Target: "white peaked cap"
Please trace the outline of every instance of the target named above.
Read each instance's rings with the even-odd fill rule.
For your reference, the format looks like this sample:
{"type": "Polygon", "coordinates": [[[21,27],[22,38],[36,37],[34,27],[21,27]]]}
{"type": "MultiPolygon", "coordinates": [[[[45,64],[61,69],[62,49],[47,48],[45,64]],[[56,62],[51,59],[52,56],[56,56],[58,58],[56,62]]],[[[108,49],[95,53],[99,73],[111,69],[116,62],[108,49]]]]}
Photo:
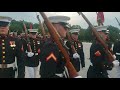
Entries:
{"type": "Polygon", "coordinates": [[[38,31],[38,29],[28,29],[29,32],[33,32],[37,33],[38,31]]]}
{"type": "Polygon", "coordinates": [[[12,20],[12,18],[10,17],[4,16],[0,16],[0,21],[5,22],[6,22],[10,23],[12,20]]]}
{"type": "Polygon", "coordinates": [[[107,31],[108,31],[107,27],[108,29],[108,26],[98,26],[96,27],[95,27],[97,31],[104,31],[102,30],[107,31]]]}
{"type": "Polygon", "coordinates": [[[67,23],[68,20],[69,22],[70,18],[71,17],[63,16],[53,16],[49,17],[49,20],[53,23],[57,23],[62,22],[67,23]]]}
{"type": "Polygon", "coordinates": [[[79,33],[80,29],[72,29],[68,32],[73,33],[79,33]]]}

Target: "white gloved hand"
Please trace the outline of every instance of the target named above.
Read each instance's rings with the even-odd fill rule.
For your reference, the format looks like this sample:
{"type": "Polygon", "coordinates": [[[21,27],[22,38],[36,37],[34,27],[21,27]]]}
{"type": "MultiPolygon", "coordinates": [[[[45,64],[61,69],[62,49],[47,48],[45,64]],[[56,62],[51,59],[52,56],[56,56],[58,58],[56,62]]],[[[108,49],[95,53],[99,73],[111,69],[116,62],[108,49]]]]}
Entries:
{"type": "Polygon", "coordinates": [[[74,53],[73,56],[73,58],[77,59],[75,58],[80,58],[79,54],[78,53],[74,53]]]}
{"type": "Polygon", "coordinates": [[[114,66],[114,67],[118,67],[120,63],[118,62],[120,61],[116,60],[112,62],[114,66]]]}
{"type": "Polygon", "coordinates": [[[27,55],[29,57],[31,57],[35,54],[32,52],[28,52],[27,55]]]}
{"type": "Polygon", "coordinates": [[[117,56],[113,55],[113,58],[116,59],[116,57],[117,56]]]}
{"type": "Polygon", "coordinates": [[[77,77],[73,77],[76,78],[82,78],[82,76],[75,76],[77,77]]]}

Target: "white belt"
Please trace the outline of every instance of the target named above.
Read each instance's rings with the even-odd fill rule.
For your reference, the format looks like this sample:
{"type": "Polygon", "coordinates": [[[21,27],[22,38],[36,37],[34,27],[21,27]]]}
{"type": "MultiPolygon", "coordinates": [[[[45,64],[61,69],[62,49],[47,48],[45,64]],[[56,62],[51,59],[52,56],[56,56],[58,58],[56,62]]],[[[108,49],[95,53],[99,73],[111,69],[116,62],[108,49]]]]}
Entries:
{"type": "Polygon", "coordinates": [[[15,68],[15,61],[14,63],[8,64],[0,64],[0,68],[11,68],[11,67],[15,68]]]}
{"type": "Polygon", "coordinates": [[[116,53],[116,55],[120,55],[120,53],[116,53]]]}

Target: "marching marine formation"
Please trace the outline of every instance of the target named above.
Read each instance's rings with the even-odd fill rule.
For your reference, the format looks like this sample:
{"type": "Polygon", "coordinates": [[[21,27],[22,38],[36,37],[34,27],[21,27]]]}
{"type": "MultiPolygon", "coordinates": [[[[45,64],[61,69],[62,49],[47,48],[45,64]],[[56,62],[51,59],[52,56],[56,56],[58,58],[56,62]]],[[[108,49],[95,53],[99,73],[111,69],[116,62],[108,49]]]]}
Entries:
{"type": "MultiPolygon", "coordinates": [[[[28,24],[25,25],[24,19],[23,22],[24,29],[21,28],[21,24],[20,24],[17,29],[11,26],[10,28],[10,24],[15,24],[14,27],[17,27],[17,25],[15,20],[11,23],[12,19],[11,17],[4,16],[0,16],[0,78],[54,78],[83,78],[79,75],[84,72],[81,68],[85,68],[87,66],[85,63],[85,56],[88,53],[84,53],[83,46],[86,50],[86,48],[82,42],[78,38],[81,32],[84,33],[87,33],[83,31],[78,27],[76,27],[80,25],[71,26],[68,22],[70,21],[70,17],[64,16],[52,16],[48,18],[47,17],[44,12],[39,12],[44,20],[43,23],[41,21],[39,17],[40,16],[36,13],[38,21],[39,21],[39,30],[37,29],[33,29],[33,27],[31,23],[30,24],[30,29],[26,29],[28,28],[28,24]],[[20,29],[25,31],[21,33],[20,29]],[[12,28],[16,30],[11,30],[12,28]],[[37,32],[40,30],[40,33],[37,32]]],[[[87,78],[110,78],[109,73],[108,75],[108,70],[112,70],[114,66],[115,67],[117,71],[116,75],[117,77],[115,78],[120,78],[120,40],[118,39],[114,44],[113,49],[112,47],[111,38],[109,34],[108,26],[104,26],[104,16],[103,12],[96,12],[97,16],[97,20],[98,26],[94,27],[84,14],[82,12],[78,12],[78,14],[82,16],[89,26],[89,29],[94,37],[90,49],[90,65],[87,72],[87,78]]],[[[81,36],[84,42],[84,36],[81,36]]],[[[119,25],[119,22],[117,18],[116,18],[117,21],[119,25]]],[[[38,26],[36,23],[34,27],[38,26]]],[[[118,37],[117,34],[116,37],[118,37]]],[[[110,32],[112,31],[111,29],[110,32]]]]}

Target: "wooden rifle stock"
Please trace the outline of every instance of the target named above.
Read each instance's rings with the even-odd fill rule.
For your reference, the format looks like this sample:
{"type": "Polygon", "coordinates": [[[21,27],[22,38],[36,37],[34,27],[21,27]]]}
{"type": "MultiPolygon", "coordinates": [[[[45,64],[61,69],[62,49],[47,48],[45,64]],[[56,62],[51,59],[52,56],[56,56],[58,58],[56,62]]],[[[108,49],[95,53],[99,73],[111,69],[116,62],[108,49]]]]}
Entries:
{"type": "Polygon", "coordinates": [[[92,24],[90,22],[82,12],[78,12],[79,16],[80,14],[88,24],[90,27],[94,35],[98,41],[98,42],[102,43],[101,44],[104,48],[104,50],[107,56],[109,63],[112,63],[114,60],[113,56],[109,50],[107,45],[106,44],[103,39],[101,39],[99,34],[92,24]]]}
{"type": "Polygon", "coordinates": [[[27,42],[28,52],[32,52],[31,46],[30,45],[30,41],[28,35],[26,26],[24,22],[24,19],[23,22],[25,35],[26,38],[28,43],[27,42]]]}
{"type": "Polygon", "coordinates": [[[39,19],[39,15],[37,15],[37,19],[38,19],[41,30],[44,40],[46,40],[45,30],[42,23],[41,22],[40,17],[39,19]]]}
{"type": "Polygon", "coordinates": [[[74,77],[78,76],[78,75],[74,67],[70,61],[70,59],[68,53],[64,47],[63,46],[62,42],[60,41],[62,41],[59,35],[54,27],[47,17],[44,12],[40,12],[40,13],[44,20],[46,25],[47,26],[50,33],[54,40],[58,46],[58,47],[61,51],[65,58],[66,62],[66,66],[68,70],[70,78],[74,78],[74,77]]]}

